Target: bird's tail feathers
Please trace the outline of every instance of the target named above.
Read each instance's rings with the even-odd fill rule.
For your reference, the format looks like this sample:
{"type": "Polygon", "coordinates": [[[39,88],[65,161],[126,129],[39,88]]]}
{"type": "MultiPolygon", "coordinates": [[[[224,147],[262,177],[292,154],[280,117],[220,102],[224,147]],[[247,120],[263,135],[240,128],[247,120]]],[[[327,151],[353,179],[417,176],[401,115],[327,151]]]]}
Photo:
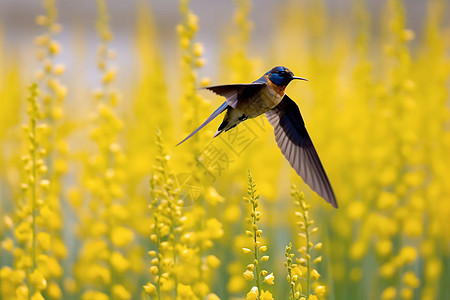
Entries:
{"type": "Polygon", "coordinates": [[[222,130],[217,130],[213,136],[213,138],[217,137],[219,135],[224,131],[222,130]]]}
{"type": "Polygon", "coordinates": [[[181,144],[190,138],[195,134],[201,129],[209,123],[224,111],[225,111],[228,106],[227,102],[225,102],[215,110],[202,124],[184,139],[175,146],[177,146],[181,144]]]}

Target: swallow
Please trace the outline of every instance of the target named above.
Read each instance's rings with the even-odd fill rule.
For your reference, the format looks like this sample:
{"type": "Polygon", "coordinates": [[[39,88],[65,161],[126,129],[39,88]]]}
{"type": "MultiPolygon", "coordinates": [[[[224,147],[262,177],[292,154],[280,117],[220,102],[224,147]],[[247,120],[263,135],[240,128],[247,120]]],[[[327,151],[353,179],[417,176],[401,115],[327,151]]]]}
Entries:
{"type": "Polygon", "coordinates": [[[279,148],[292,167],[310,188],[334,207],[339,207],[333,190],[311,139],[306,129],[304,121],[297,105],[285,92],[287,85],[294,80],[309,81],[304,78],[295,76],[287,67],[277,66],[270,70],[257,80],[248,84],[237,84],[210,86],[204,88],[226,98],[225,102],[216,109],[202,124],[177,145],[181,144],[190,138],[219,115],[226,111],[224,118],[218,129],[215,133],[214,137],[235,127],[243,121],[265,114],[267,119],[274,129],[275,139],[279,148]]]}

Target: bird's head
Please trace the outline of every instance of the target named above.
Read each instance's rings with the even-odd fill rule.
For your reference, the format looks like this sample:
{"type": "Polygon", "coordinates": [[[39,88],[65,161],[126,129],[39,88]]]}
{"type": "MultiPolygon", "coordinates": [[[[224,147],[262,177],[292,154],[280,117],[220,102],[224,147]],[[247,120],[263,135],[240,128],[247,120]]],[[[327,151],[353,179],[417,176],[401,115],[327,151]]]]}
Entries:
{"type": "Polygon", "coordinates": [[[265,74],[270,81],[274,84],[278,86],[287,86],[291,81],[295,79],[308,81],[307,79],[299,77],[294,76],[293,72],[291,71],[287,68],[283,66],[277,66],[272,69],[265,74]]]}

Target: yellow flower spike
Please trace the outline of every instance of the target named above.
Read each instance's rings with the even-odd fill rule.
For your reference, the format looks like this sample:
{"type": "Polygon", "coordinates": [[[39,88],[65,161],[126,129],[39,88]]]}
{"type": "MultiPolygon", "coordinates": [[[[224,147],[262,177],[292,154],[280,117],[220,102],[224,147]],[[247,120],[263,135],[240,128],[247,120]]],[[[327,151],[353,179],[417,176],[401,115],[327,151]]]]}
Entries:
{"type": "Polygon", "coordinates": [[[250,281],[254,279],[254,276],[253,271],[247,270],[243,273],[243,275],[245,279],[245,280],[250,281]]]}
{"type": "Polygon", "coordinates": [[[143,286],[144,290],[147,294],[152,295],[156,294],[156,288],[152,283],[148,282],[147,284],[143,286]]]}
{"type": "Polygon", "coordinates": [[[264,281],[266,283],[270,285],[273,285],[274,284],[274,280],[275,278],[273,274],[273,273],[268,274],[270,275],[265,276],[264,281]]]}

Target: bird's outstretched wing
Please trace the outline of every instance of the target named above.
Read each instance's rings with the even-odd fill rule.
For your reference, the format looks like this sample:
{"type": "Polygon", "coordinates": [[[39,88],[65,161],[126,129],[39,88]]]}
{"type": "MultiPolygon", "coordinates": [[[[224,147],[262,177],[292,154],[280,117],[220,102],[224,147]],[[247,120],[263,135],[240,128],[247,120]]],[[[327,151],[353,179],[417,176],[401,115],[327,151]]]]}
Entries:
{"type": "Polygon", "coordinates": [[[259,83],[241,84],[222,85],[205,87],[202,89],[207,89],[212,91],[217,94],[226,98],[226,101],[218,108],[196,129],[183,140],[177,144],[177,146],[186,141],[200,130],[215,118],[229,107],[236,108],[239,99],[246,99],[253,95],[257,92],[264,87],[265,83],[261,82],[257,82],[259,83]]]}
{"type": "Polygon", "coordinates": [[[217,94],[226,98],[227,104],[233,108],[236,108],[239,99],[245,99],[259,91],[263,87],[265,86],[265,83],[252,83],[250,84],[237,84],[223,85],[204,87],[204,89],[207,89],[217,94]]]}
{"type": "Polygon", "coordinates": [[[302,178],[317,194],[323,198],[334,207],[337,208],[338,206],[333,190],[309,135],[307,131],[299,109],[295,102],[286,95],[285,95],[281,102],[274,108],[265,114],[270,124],[274,127],[275,139],[281,151],[291,165],[302,178]]]}

